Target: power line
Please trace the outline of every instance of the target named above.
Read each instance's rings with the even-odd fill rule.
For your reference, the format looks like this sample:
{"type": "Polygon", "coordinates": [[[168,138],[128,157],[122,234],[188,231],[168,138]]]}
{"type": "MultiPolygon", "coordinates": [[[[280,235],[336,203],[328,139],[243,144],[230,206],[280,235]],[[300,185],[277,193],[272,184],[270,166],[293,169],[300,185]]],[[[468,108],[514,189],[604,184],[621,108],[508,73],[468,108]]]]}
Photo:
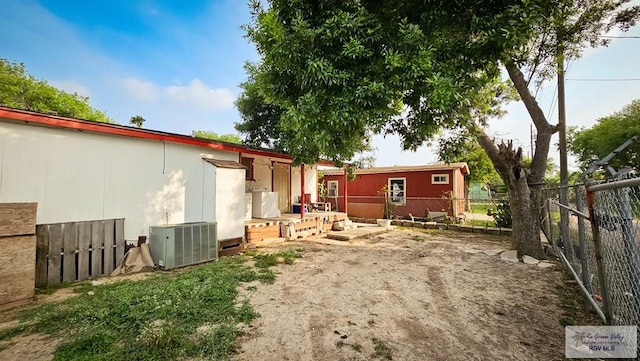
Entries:
{"type": "Polygon", "coordinates": [[[640,39],[640,36],[598,36],[601,38],[618,39],[640,39]]]}
{"type": "Polygon", "coordinates": [[[565,79],[568,81],[617,81],[640,81],[640,78],[573,78],[569,79],[565,79]]]}

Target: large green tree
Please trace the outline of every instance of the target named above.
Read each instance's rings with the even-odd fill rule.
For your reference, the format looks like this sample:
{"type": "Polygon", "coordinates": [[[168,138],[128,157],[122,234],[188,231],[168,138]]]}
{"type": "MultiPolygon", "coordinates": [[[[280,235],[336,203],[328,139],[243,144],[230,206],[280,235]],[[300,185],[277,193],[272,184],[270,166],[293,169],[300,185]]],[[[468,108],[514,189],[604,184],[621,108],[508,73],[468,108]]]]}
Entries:
{"type": "Polygon", "coordinates": [[[243,137],[243,144],[251,147],[272,149],[281,152],[288,152],[288,147],[286,141],[288,138],[280,124],[280,119],[284,110],[279,106],[275,104],[267,102],[260,92],[255,80],[256,68],[252,64],[246,63],[245,68],[249,76],[247,80],[239,85],[243,89],[235,104],[241,116],[241,121],[235,124],[235,128],[243,137]]]}
{"type": "MultiPolygon", "coordinates": [[[[254,64],[246,63],[245,68],[249,76],[247,80],[240,84],[242,91],[235,103],[241,117],[241,121],[235,124],[235,128],[243,137],[243,144],[252,147],[272,149],[279,152],[288,153],[291,148],[290,141],[296,138],[293,131],[281,125],[281,119],[284,113],[284,108],[267,101],[259,90],[255,77],[257,70],[254,64]]],[[[357,154],[349,160],[351,167],[358,168],[372,168],[375,163],[375,157],[371,154],[374,150],[370,142],[371,136],[362,137],[357,147],[357,154]]]]}
{"type": "Polygon", "coordinates": [[[321,156],[337,160],[351,158],[369,133],[399,133],[405,149],[414,149],[444,128],[464,127],[477,138],[507,187],[512,205],[514,244],[520,254],[544,257],[539,236],[538,204],[539,186],[543,181],[551,137],[558,129],[548,121],[529,87],[553,74],[559,59],[577,57],[584,46],[602,43],[598,35],[616,25],[626,28],[636,20],[638,8],[621,9],[627,1],[587,0],[541,0],[519,1],[462,0],[452,1],[385,0],[373,1],[351,0],[271,0],[264,9],[257,0],[252,3],[253,22],[246,26],[247,35],[256,45],[261,58],[255,77],[258,90],[265,100],[284,109],[280,125],[292,137],[289,141],[291,153],[297,162],[310,162],[321,156]],[[536,126],[536,150],[529,170],[522,165],[522,151],[511,142],[496,144],[486,131],[485,122],[500,104],[504,90],[499,82],[503,68],[536,126]]]}
{"type": "Polygon", "coordinates": [[[213,140],[230,143],[241,144],[242,140],[240,136],[236,134],[231,133],[227,134],[219,134],[213,131],[209,130],[195,130],[191,132],[193,137],[213,140]]]}
{"type": "Polygon", "coordinates": [[[55,88],[43,80],[39,80],[27,73],[23,64],[12,62],[5,59],[0,59],[0,105],[12,108],[52,114],[67,117],[109,123],[114,122],[104,113],[91,107],[88,98],[75,93],[71,94],[55,88]]]}
{"type": "Polygon", "coordinates": [[[590,165],[606,156],[632,137],[636,136],[638,141],[615,156],[610,163],[614,169],[619,170],[625,167],[640,167],[640,99],[636,99],[630,104],[626,105],[622,110],[611,115],[598,119],[595,125],[589,128],[576,129],[571,133],[570,151],[577,157],[582,169],[587,169],[590,165]]]}
{"type": "Polygon", "coordinates": [[[472,136],[466,128],[462,128],[451,131],[439,137],[437,143],[438,144],[437,151],[439,161],[447,163],[460,162],[466,162],[469,168],[470,172],[469,176],[465,177],[465,197],[467,210],[471,210],[469,197],[470,187],[471,183],[479,183],[484,185],[499,184],[503,182],[496,171],[491,161],[474,136],[472,136]]]}

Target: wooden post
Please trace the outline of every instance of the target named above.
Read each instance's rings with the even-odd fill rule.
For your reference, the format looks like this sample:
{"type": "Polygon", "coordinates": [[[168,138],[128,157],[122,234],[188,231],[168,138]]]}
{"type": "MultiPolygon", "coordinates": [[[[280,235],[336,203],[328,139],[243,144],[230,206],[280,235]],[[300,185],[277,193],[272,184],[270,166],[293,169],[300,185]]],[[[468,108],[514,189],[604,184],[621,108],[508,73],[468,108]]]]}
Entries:
{"type": "Polygon", "coordinates": [[[89,270],[90,266],[89,259],[89,250],[91,243],[91,222],[79,222],[78,225],[78,281],[82,281],[89,278],[89,270]]]}
{"type": "Polygon", "coordinates": [[[303,219],[304,217],[305,209],[305,166],[303,162],[300,166],[301,172],[301,183],[300,210],[301,217],[299,218],[303,219]]]}
{"type": "Polygon", "coordinates": [[[37,239],[36,248],[36,274],[35,287],[45,287],[47,284],[47,258],[49,247],[49,225],[38,225],[36,228],[37,239]]]}
{"type": "Polygon", "coordinates": [[[347,213],[348,211],[348,175],[347,168],[345,168],[344,171],[344,205],[343,210],[344,208],[344,213],[347,213]]]}

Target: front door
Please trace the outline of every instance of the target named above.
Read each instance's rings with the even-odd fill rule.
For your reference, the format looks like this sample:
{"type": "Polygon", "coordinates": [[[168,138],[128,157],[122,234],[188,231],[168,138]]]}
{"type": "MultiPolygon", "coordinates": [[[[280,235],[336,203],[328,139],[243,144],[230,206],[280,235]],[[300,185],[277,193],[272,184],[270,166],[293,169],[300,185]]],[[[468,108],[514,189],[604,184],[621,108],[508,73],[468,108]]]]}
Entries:
{"type": "Polygon", "coordinates": [[[275,163],[273,171],[273,184],[274,188],[273,191],[278,193],[278,207],[281,213],[291,213],[290,194],[290,164],[285,164],[275,163]]]}

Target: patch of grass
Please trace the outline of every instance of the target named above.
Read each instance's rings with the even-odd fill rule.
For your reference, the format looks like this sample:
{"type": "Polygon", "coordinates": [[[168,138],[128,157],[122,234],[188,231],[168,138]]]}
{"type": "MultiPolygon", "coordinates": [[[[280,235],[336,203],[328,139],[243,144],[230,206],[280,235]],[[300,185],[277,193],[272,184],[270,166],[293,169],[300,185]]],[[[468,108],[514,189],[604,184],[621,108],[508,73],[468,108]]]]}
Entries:
{"type": "Polygon", "coordinates": [[[415,235],[411,237],[411,239],[417,242],[422,242],[426,240],[422,237],[417,235],[415,235]]]}
{"type": "Polygon", "coordinates": [[[269,269],[265,268],[258,270],[257,277],[257,279],[264,283],[269,284],[273,284],[275,281],[275,275],[273,271],[269,269]]]}
{"type": "Polygon", "coordinates": [[[486,215],[488,210],[491,209],[495,210],[496,207],[493,204],[489,203],[473,203],[470,205],[471,211],[471,213],[474,213],[486,215]]]}
{"type": "Polygon", "coordinates": [[[485,227],[497,227],[495,221],[479,220],[467,220],[463,223],[466,225],[478,226],[485,227]]]}
{"type": "Polygon", "coordinates": [[[337,340],[336,346],[339,348],[346,346],[350,347],[351,349],[357,352],[362,352],[362,347],[360,344],[356,343],[349,343],[342,341],[344,340],[339,340],[338,342],[337,340]]]}
{"type": "Polygon", "coordinates": [[[585,297],[578,284],[571,278],[567,278],[570,276],[565,276],[565,280],[562,284],[556,285],[556,292],[560,301],[560,306],[563,313],[561,318],[559,321],[562,326],[569,326],[574,325],[578,326],[585,325],[602,325],[602,321],[595,312],[587,310],[585,297]]]}
{"type": "Polygon", "coordinates": [[[288,250],[283,250],[277,253],[266,254],[266,253],[257,254],[257,253],[252,256],[255,261],[255,267],[263,269],[271,267],[277,265],[281,259],[285,264],[293,264],[296,258],[301,258],[301,253],[295,250],[291,249],[286,249],[288,250]]]}
{"type": "Polygon", "coordinates": [[[370,356],[373,358],[381,358],[387,360],[391,360],[393,359],[392,354],[392,350],[384,341],[373,338],[372,340],[374,344],[374,353],[370,356]]]}
{"type": "Polygon", "coordinates": [[[67,299],[58,303],[46,304],[23,310],[19,315],[22,324],[0,331],[0,340],[7,340],[21,333],[37,332],[65,338],[65,342],[59,345],[54,355],[54,360],[173,360],[181,358],[224,359],[234,348],[236,338],[239,333],[235,325],[248,322],[259,316],[247,300],[237,303],[239,283],[257,280],[268,281],[276,278],[267,266],[257,271],[245,265],[246,257],[230,257],[204,265],[173,273],[168,273],[138,281],[125,281],[97,286],[82,286],[83,293],[77,297],[67,299]],[[89,288],[93,294],[86,293],[89,288]]]}
{"type": "Polygon", "coordinates": [[[10,327],[0,330],[0,342],[3,341],[8,340],[20,334],[24,333],[26,329],[26,325],[15,325],[17,326],[10,327]]]}
{"type": "Polygon", "coordinates": [[[60,289],[65,288],[76,287],[79,285],[78,283],[62,282],[61,283],[49,286],[42,288],[36,288],[34,292],[38,295],[49,295],[54,293],[60,289]]]}

